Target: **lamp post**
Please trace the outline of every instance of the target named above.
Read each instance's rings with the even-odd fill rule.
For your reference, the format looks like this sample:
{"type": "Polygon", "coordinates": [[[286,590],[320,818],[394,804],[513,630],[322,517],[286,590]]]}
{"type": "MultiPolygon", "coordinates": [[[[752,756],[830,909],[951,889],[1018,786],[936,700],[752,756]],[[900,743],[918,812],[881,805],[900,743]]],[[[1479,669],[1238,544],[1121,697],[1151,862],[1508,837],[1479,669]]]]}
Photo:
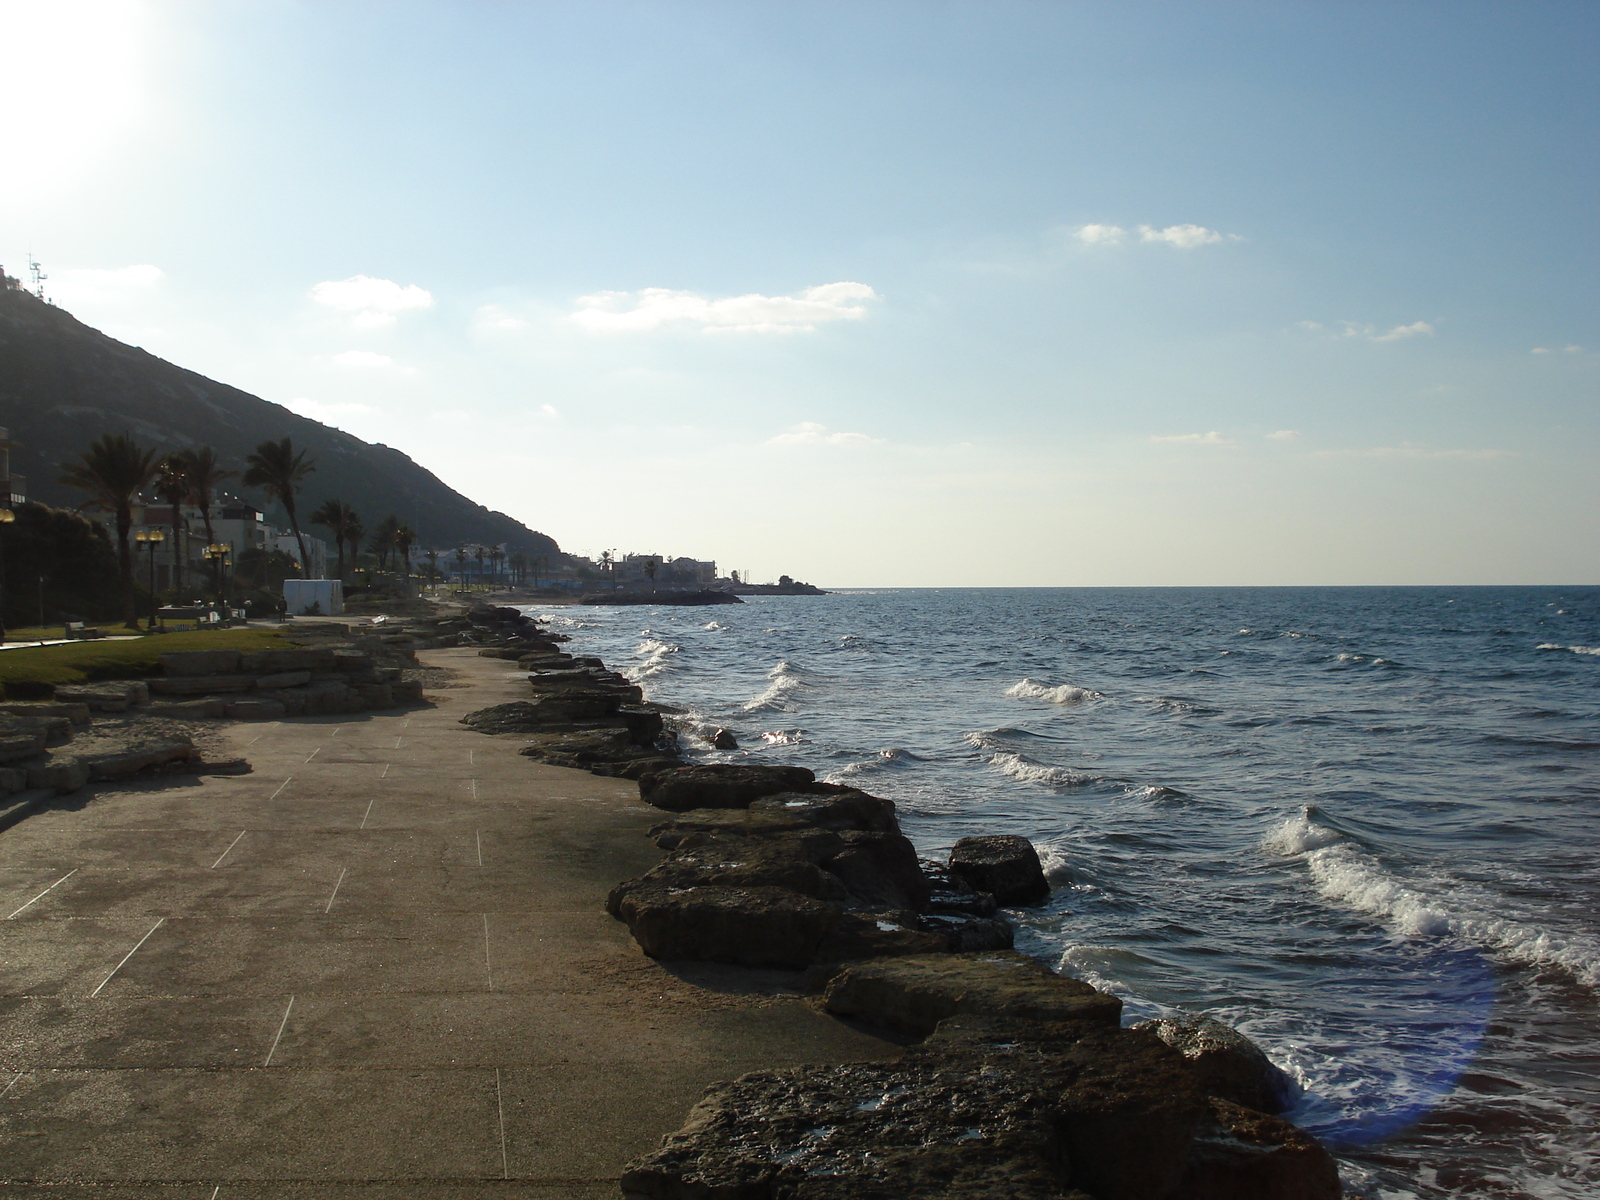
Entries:
{"type": "Polygon", "coordinates": [[[152,630],[156,627],[158,603],[155,584],[156,566],[155,558],[157,549],[165,540],[164,532],[159,529],[138,530],[135,535],[136,543],[147,546],[150,552],[150,577],[151,611],[148,628],[152,630]]]}
{"type": "Polygon", "coordinates": [[[215,576],[218,602],[224,605],[225,574],[232,545],[225,543],[212,543],[205,548],[203,555],[212,565],[215,576]]]}
{"type": "MultiPolygon", "coordinates": [[[[4,644],[5,636],[4,617],[3,613],[5,580],[4,557],[4,537],[0,536],[0,644],[4,644]]],[[[15,512],[9,507],[0,507],[0,535],[4,533],[5,527],[15,522],[15,512]]]]}

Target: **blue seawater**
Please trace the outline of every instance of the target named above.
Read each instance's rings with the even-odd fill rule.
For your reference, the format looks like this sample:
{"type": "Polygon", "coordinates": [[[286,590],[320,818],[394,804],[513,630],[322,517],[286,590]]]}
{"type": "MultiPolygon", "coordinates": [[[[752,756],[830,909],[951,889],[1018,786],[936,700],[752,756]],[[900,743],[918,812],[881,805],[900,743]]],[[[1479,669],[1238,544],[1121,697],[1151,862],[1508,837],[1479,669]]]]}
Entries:
{"type": "Polygon", "coordinates": [[[650,698],[685,710],[676,721],[691,757],[795,763],[897,801],[905,830],[930,857],[970,833],[1020,832],[1039,846],[1056,891],[1047,907],[1015,912],[1021,948],[1123,997],[1130,1021],[1169,1011],[1206,1012],[1247,1032],[1300,1084],[1293,1118],[1337,1151],[1348,1191],[1373,1198],[1462,1196],[1592,1198],[1600,1188],[1600,588],[963,589],[850,591],[823,597],[753,597],[741,608],[534,608],[556,628],[643,684],[650,698]],[[730,728],[742,748],[718,753],[704,739],[716,727],[730,728]]]}

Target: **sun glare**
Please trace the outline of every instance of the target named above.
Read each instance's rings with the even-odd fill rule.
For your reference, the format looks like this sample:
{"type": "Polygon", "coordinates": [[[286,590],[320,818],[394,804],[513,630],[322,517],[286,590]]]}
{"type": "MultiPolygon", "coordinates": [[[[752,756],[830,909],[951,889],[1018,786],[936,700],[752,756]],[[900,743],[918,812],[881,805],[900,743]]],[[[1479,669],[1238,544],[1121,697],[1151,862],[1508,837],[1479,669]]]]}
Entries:
{"type": "Polygon", "coordinates": [[[145,109],[147,101],[144,67],[149,22],[149,6],[136,0],[58,0],[49,4],[32,0],[0,0],[0,42],[6,49],[4,70],[0,70],[0,112],[5,112],[3,142],[11,195],[51,196],[100,161],[145,109]]]}

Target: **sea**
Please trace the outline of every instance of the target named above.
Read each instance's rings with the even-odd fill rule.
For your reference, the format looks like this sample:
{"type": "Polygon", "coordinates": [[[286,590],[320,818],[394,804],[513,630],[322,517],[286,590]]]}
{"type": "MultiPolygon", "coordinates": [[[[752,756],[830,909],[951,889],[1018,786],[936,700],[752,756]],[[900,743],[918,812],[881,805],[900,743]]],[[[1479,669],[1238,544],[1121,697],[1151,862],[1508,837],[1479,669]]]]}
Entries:
{"type": "Polygon", "coordinates": [[[1207,1014],[1246,1032],[1297,1084],[1291,1118],[1335,1152],[1348,1193],[1381,1200],[1465,1196],[1593,1199],[1600,1188],[1600,587],[977,589],[852,590],[817,597],[755,596],[730,607],[536,607],[529,610],[642,685],[648,698],[683,710],[674,720],[691,759],[795,764],[896,801],[903,828],[926,857],[940,857],[962,836],[1016,832],[1035,842],[1055,890],[1043,908],[1013,910],[1019,948],[1123,998],[1128,1023],[1165,1013],[1207,1014]],[[717,752],[708,741],[717,728],[732,732],[740,748],[717,752]]]}

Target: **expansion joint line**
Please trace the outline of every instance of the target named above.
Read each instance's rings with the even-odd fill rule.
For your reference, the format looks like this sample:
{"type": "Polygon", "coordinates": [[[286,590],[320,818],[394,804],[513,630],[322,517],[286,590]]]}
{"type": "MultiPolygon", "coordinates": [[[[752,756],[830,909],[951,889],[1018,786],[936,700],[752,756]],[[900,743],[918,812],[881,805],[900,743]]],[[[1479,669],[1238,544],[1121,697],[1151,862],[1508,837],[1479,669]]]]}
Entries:
{"type": "Polygon", "coordinates": [[[90,998],[97,997],[104,988],[165,921],[165,917],[161,917],[147,932],[112,970],[94,991],[90,994],[90,998]]]}
{"type": "Polygon", "coordinates": [[[502,1177],[509,1179],[509,1171],[505,1127],[505,1118],[501,1077],[501,1070],[497,1067],[495,1071],[497,1106],[499,1122],[500,1143],[502,1162],[502,1177]]]}
{"type": "Polygon", "coordinates": [[[242,838],[247,831],[242,829],[240,834],[234,839],[211,866],[209,869],[216,869],[223,861],[242,838]]]}
{"type": "Polygon", "coordinates": [[[484,937],[486,974],[488,990],[494,990],[492,967],[492,961],[490,955],[490,937],[488,917],[487,913],[482,913],[482,917],[484,937]]]}
{"type": "MultiPolygon", "coordinates": [[[[43,891],[9,914],[6,918],[8,920],[12,919],[41,899],[77,872],[78,868],[74,868],[43,891]]],[[[481,850],[480,852],[480,867],[481,865],[481,850]]]]}
{"type": "Polygon", "coordinates": [[[264,1061],[263,1066],[270,1066],[285,1030],[295,1001],[295,995],[290,995],[286,1009],[271,1047],[264,1061]]]}
{"type": "Polygon", "coordinates": [[[332,892],[325,908],[325,914],[331,912],[331,908],[348,870],[347,866],[342,869],[339,877],[332,892]]]}

